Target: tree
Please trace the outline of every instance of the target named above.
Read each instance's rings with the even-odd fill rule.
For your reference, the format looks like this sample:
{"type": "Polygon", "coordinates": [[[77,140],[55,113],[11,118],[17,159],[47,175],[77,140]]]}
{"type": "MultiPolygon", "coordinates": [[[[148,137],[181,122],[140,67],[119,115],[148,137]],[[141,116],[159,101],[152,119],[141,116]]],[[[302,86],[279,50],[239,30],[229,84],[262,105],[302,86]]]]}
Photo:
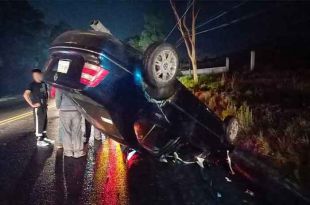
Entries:
{"type": "Polygon", "coordinates": [[[141,51],[145,51],[146,49],[151,43],[163,40],[164,36],[162,29],[163,22],[161,18],[157,15],[153,14],[149,14],[151,15],[145,15],[144,18],[145,25],[144,23],[144,28],[140,35],[135,36],[129,39],[128,42],[131,46],[141,51]]]}
{"type": "Polygon", "coordinates": [[[1,39],[0,48],[0,56],[2,63],[0,69],[1,69],[0,78],[0,86],[8,88],[1,90],[0,95],[11,94],[19,92],[24,88],[26,83],[30,78],[29,70],[38,65],[38,60],[42,58],[42,45],[46,44],[43,37],[45,35],[46,25],[44,22],[44,17],[43,13],[33,7],[25,0],[19,1],[4,1],[0,3],[0,35],[1,39]]]}
{"type": "Polygon", "coordinates": [[[0,96],[3,95],[14,94],[22,92],[25,88],[25,86],[31,77],[30,70],[34,68],[42,68],[47,57],[50,43],[56,35],[68,29],[68,26],[64,23],[60,23],[56,25],[47,25],[44,21],[44,13],[36,9],[26,0],[21,0],[19,1],[6,1],[0,2],[0,35],[1,39],[0,48],[0,86],[7,88],[0,91],[0,96]]]}
{"type": "Polygon", "coordinates": [[[181,34],[186,47],[187,53],[189,58],[191,62],[193,73],[193,78],[195,83],[198,83],[197,65],[196,44],[196,20],[199,12],[195,10],[195,6],[196,0],[193,0],[192,4],[191,21],[191,28],[187,25],[186,16],[185,14],[183,18],[182,18],[177,11],[177,9],[174,1],[170,0],[170,3],[177,22],[177,26],[181,34]]]}

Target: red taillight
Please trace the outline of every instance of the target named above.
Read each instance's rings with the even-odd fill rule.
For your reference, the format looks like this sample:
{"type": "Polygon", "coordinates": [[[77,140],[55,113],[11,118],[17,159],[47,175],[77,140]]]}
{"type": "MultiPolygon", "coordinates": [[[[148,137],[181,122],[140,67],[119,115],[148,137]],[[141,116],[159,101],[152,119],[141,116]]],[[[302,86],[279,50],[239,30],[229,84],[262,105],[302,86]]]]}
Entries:
{"type": "Polygon", "coordinates": [[[94,87],[96,86],[108,75],[109,71],[99,66],[88,63],[85,63],[83,68],[80,80],[80,84],[81,83],[90,87],[94,87]]]}

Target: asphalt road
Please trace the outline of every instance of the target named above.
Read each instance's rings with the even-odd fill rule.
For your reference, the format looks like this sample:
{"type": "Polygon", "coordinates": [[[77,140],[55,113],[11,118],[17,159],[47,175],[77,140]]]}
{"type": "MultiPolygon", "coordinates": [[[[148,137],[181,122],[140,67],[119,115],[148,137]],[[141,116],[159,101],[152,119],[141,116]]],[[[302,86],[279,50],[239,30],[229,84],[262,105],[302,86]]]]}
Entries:
{"type": "MultiPolygon", "coordinates": [[[[120,204],[145,205],[155,204],[180,205],[184,204],[193,205],[218,204],[272,204],[263,200],[264,196],[244,179],[237,176],[232,176],[228,171],[218,167],[209,168],[203,171],[196,165],[180,165],[161,163],[150,158],[136,155],[129,161],[125,162],[119,145],[111,140],[99,141],[91,139],[87,148],[88,155],[79,159],[63,157],[62,152],[51,145],[45,148],[37,148],[35,138],[33,134],[33,119],[31,114],[23,115],[31,110],[21,101],[17,101],[11,104],[0,107],[0,204],[102,204],[116,205],[120,204]]],[[[51,102],[49,111],[48,136],[57,140],[58,126],[58,113],[51,102]]]]}

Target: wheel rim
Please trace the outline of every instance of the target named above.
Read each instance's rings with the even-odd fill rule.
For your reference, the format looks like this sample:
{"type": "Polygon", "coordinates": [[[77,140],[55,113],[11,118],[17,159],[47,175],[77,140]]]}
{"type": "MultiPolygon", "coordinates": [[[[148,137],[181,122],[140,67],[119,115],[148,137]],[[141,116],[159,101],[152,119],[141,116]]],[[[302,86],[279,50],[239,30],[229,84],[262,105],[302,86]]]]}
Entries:
{"type": "Polygon", "coordinates": [[[237,120],[232,120],[232,121],[228,127],[228,137],[230,142],[233,143],[237,136],[238,131],[239,129],[239,125],[237,120]]]}
{"type": "Polygon", "coordinates": [[[164,82],[162,83],[168,82],[175,76],[177,68],[177,57],[173,51],[169,50],[162,50],[155,58],[155,59],[153,67],[153,74],[155,81],[160,82],[164,82]]]}

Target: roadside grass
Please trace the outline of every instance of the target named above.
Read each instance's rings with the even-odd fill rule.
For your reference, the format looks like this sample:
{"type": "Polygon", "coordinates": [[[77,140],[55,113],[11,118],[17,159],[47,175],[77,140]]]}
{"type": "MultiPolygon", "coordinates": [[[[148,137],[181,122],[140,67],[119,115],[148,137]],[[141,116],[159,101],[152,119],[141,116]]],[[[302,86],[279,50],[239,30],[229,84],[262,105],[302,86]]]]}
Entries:
{"type": "Polygon", "coordinates": [[[310,71],[274,71],[260,73],[256,72],[244,74],[242,73],[230,73],[219,75],[199,76],[199,82],[195,84],[191,76],[184,76],[178,79],[196,95],[198,99],[208,106],[212,110],[222,119],[229,115],[233,115],[237,117],[241,126],[241,130],[236,142],[236,145],[242,149],[246,149],[254,154],[268,159],[286,175],[305,188],[310,190],[310,83],[310,71]]]}

